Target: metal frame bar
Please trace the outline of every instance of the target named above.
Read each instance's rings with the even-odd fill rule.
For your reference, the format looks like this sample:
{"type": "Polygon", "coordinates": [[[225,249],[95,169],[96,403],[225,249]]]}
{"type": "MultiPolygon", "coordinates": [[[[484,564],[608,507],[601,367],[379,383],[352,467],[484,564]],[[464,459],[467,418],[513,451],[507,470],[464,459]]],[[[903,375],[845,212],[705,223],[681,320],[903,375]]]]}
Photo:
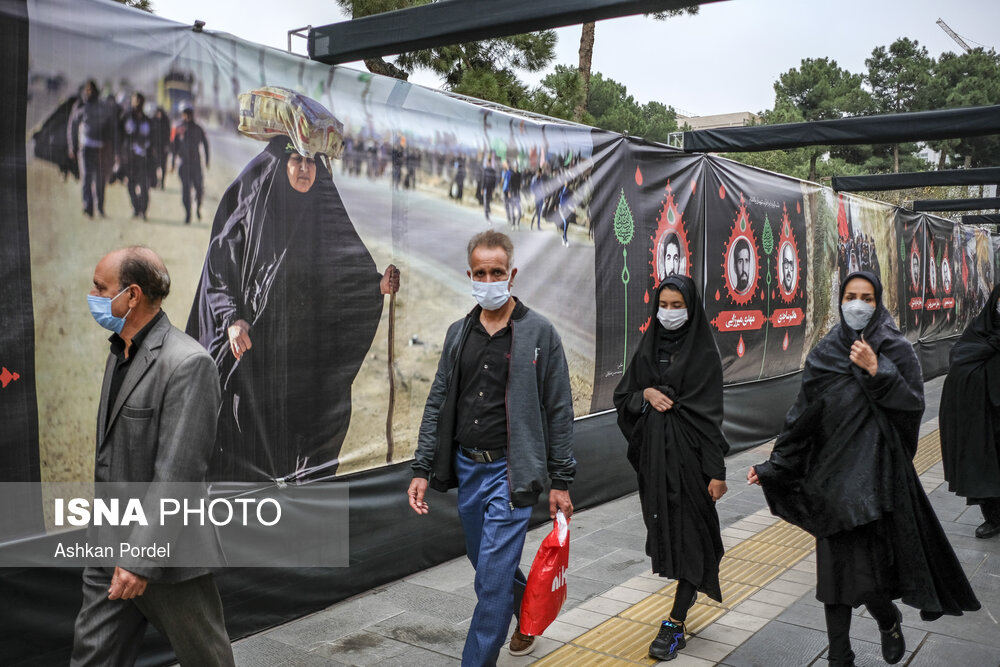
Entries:
{"type": "Polygon", "coordinates": [[[610,18],[674,9],[721,0],[505,0],[499,3],[494,0],[444,0],[415,7],[312,28],[309,32],[308,54],[310,58],[327,64],[335,64],[391,55],[422,49],[531,32],[610,18]]]}
{"type": "Polygon", "coordinates": [[[916,212],[951,211],[968,211],[994,209],[1000,210],[1000,197],[994,197],[990,198],[951,199],[937,200],[917,200],[913,202],[912,210],[916,212]]]}
{"type": "Polygon", "coordinates": [[[979,185],[1000,183],[1000,167],[988,167],[984,168],[943,170],[924,172],[908,172],[892,174],[833,177],[832,182],[833,189],[839,191],[882,191],[903,189],[913,187],[951,185],[979,185]]]}

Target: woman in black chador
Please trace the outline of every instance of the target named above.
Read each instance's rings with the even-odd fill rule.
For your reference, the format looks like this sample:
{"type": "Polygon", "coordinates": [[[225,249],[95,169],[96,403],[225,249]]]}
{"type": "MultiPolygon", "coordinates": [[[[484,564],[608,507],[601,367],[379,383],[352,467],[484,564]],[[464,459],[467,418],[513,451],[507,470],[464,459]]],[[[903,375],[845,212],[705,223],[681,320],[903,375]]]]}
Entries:
{"type": "Polygon", "coordinates": [[[825,604],[830,665],[854,665],[849,636],[852,608],[864,604],[880,626],[883,658],[893,665],[905,655],[900,611],[892,602],[897,599],[920,610],[923,620],[975,610],[980,606],[920,484],[911,460],[917,449],[919,423],[924,409],[922,374],[914,352],[883,305],[881,281],[869,272],[848,274],[839,293],[841,321],[808,353],[801,389],[768,461],[749,469],[748,482],[761,484],[772,512],[817,537],[817,599],[825,604]]]}
{"type": "Polygon", "coordinates": [[[382,276],[357,233],[328,171],[320,161],[299,154],[286,136],[276,136],[247,166],[223,196],[213,224],[212,238],[186,330],[211,352],[220,370],[224,396],[210,476],[214,480],[320,479],[333,476],[351,415],[351,385],[372,343],[382,311],[382,295],[398,289],[398,271],[391,265],[382,276]]]}
{"type": "Polygon", "coordinates": [[[985,539],[1000,534],[1000,311],[1000,285],[993,289],[985,308],[967,328],[950,352],[950,368],[944,384],[939,413],[941,442],[945,477],[952,492],[967,499],[969,504],[979,504],[985,522],[974,531],[977,538],[985,539]]]}
{"type": "Polygon", "coordinates": [[[637,472],[640,499],[647,530],[646,552],[651,558],[654,573],[678,580],[673,609],[650,646],[649,655],[660,660],[671,660],[685,645],[685,620],[699,590],[720,603],[719,564],[724,553],[715,503],[726,492],[724,455],[730,448],[721,430],[723,416],[722,363],[694,282],[686,276],[676,275],[666,278],[658,290],[650,323],[614,395],[620,427],[628,441],[628,459],[637,472]]]}

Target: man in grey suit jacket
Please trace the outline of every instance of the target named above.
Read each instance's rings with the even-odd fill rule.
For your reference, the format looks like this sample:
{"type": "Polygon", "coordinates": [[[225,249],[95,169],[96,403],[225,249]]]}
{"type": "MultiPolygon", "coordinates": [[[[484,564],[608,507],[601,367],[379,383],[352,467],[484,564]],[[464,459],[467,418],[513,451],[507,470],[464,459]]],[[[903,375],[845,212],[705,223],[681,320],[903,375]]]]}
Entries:
{"type": "MultiPolygon", "coordinates": [[[[169,292],[170,279],[162,260],[150,249],[136,245],[109,253],[97,265],[88,302],[96,321],[112,332],[97,421],[95,482],[204,482],[213,446],[220,399],[218,372],[212,359],[196,341],[171,325],[160,304],[169,292]]],[[[135,559],[123,562],[112,570],[89,566],[83,573],[83,604],[76,621],[72,665],[133,665],[148,621],[169,639],[181,665],[235,665],[225,626],[221,602],[213,576],[206,569],[161,567],[154,561],[135,559]]]]}

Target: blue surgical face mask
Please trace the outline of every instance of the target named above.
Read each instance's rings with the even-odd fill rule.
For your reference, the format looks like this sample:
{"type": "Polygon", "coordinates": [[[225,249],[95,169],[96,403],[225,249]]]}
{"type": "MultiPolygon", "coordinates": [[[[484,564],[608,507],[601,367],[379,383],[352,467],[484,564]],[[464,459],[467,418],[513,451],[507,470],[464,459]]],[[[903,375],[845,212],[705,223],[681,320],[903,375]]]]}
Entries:
{"type": "Polygon", "coordinates": [[[875,311],[875,306],[867,303],[859,299],[855,299],[841,305],[841,310],[843,314],[844,320],[848,327],[859,331],[864,329],[870,321],[875,311]]]}
{"type": "Polygon", "coordinates": [[[657,318],[664,328],[668,330],[674,330],[678,329],[686,323],[688,319],[688,312],[686,308],[682,308],[668,309],[660,307],[657,313],[657,318]]]}
{"type": "Polygon", "coordinates": [[[124,317],[117,317],[112,314],[112,302],[128,290],[128,286],[112,298],[90,295],[88,295],[88,303],[90,311],[96,322],[102,327],[115,333],[120,334],[125,324],[126,318],[131,311],[131,307],[124,317]]]}
{"type": "Polygon", "coordinates": [[[484,282],[472,280],[472,294],[481,307],[485,310],[497,310],[505,305],[510,297],[509,284],[509,280],[489,282],[484,282]]]}

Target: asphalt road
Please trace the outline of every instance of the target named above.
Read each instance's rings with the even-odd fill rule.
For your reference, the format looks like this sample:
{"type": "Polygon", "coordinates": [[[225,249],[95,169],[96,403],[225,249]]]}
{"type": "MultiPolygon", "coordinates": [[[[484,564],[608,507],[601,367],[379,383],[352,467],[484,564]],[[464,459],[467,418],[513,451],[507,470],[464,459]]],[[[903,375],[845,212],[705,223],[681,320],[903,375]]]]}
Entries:
{"type": "MultiPolygon", "coordinates": [[[[469,296],[470,308],[473,304],[467,278],[466,244],[470,236],[489,227],[480,207],[475,205],[470,187],[465,187],[465,205],[458,205],[445,194],[420,187],[414,190],[392,190],[388,179],[370,180],[365,176],[355,177],[342,174],[340,161],[334,162],[334,179],[354,224],[363,238],[392,239],[393,253],[406,257],[412,270],[428,273],[459,295],[469,296]],[[397,222],[393,227],[394,209],[397,222]]],[[[543,221],[543,231],[528,231],[529,217],[526,212],[519,231],[513,232],[507,222],[502,203],[496,198],[491,210],[492,223],[497,230],[510,233],[515,247],[515,264],[519,269],[513,292],[529,306],[549,318],[557,327],[566,347],[589,358],[594,356],[596,320],[595,281],[595,247],[581,227],[571,226],[568,247],[562,247],[561,232],[551,223],[543,221]]],[[[257,143],[234,135],[209,132],[214,162],[245,165],[260,149],[257,143]]]]}
{"type": "MultiPolygon", "coordinates": [[[[460,295],[470,295],[467,270],[466,244],[471,235],[490,227],[479,207],[459,205],[445,197],[420,190],[390,191],[389,183],[339,175],[335,179],[353,221],[363,236],[374,234],[388,236],[393,233],[393,251],[410,255],[412,267],[435,272],[435,277],[460,295]],[[393,207],[397,216],[396,228],[392,231],[393,207]]],[[[562,247],[561,235],[551,223],[543,223],[543,231],[528,231],[525,220],[517,231],[512,231],[506,220],[502,204],[494,203],[491,213],[494,228],[510,234],[515,245],[515,261],[518,271],[513,292],[527,304],[549,318],[557,327],[567,347],[587,356],[594,355],[596,310],[594,264],[594,246],[581,232],[571,238],[569,247],[562,247]]]]}

